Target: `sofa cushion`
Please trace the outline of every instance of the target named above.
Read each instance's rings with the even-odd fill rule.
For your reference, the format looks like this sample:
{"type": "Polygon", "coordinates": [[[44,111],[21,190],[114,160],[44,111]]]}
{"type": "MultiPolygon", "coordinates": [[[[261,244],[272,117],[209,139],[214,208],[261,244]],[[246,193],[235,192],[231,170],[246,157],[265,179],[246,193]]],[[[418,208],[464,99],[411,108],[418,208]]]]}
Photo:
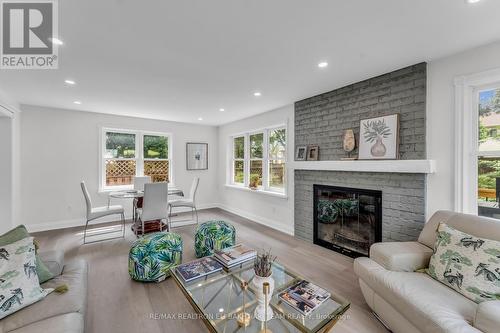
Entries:
{"type": "Polygon", "coordinates": [[[499,331],[500,327],[500,301],[486,301],[478,304],[476,315],[474,321],[474,326],[483,332],[488,333],[495,333],[499,331]]]}
{"type": "Polygon", "coordinates": [[[377,263],[369,258],[362,257],[356,259],[354,263],[355,273],[372,289],[393,307],[397,309],[404,317],[423,332],[480,332],[471,326],[476,312],[477,304],[432,278],[425,273],[409,272],[396,272],[387,270],[377,263]]]}
{"type": "Polygon", "coordinates": [[[52,290],[48,289],[44,290],[40,286],[36,270],[36,266],[35,249],[32,237],[27,237],[11,244],[0,247],[0,319],[1,319],[44,298],[52,290]]]}
{"type": "Polygon", "coordinates": [[[404,271],[411,272],[428,266],[429,260],[433,253],[432,249],[418,242],[384,242],[382,243],[375,243],[370,248],[370,258],[389,270],[396,271],[404,271]]]}
{"type": "MultiPolygon", "coordinates": [[[[30,236],[25,226],[24,225],[20,225],[0,236],[0,246],[4,246],[20,240],[30,236]]],[[[36,253],[36,269],[39,281],[42,283],[49,280],[49,279],[53,278],[53,275],[43,262],[36,253]]]]}
{"type": "Polygon", "coordinates": [[[444,223],[441,223],[438,228],[438,235],[435,247],[435,252],[430,261],[428,271],[429,275],[472,300],[478,303],[483,301],[500,299],[500,242],[483,238],[479,238],[463,232],[451,227],[444,223]]]}
{"type": "Polygon", "coordinates": [[[0,332],[8,332],[52,317],[70,313],[78,313],[84,316],[86,308],[87,294],[87,265],[85,261],[73,261],[64,266],[63,274],[41,285],[45,288],[54,288],[63,284],[68,284],[68,292],[61,294],[54,292],[48,295],[45,299],[19,311],[0,321],[0,332]]]}
{"type": "MultiPolygon", "coordinates": [[[[42,251],[39,253],[39,257],[41,260],[51,272],[52,276],[56,276],[61,275],[63,270],[64,264],[64,251],[60,250],[52,250],[50,251],[42,251]]],[[[42,283],[46,281],[40,282],[42,283]]]]}
{"type": "Polygon", "coordinates": [[[79,313],[69,313],[67,314],[60,315],[48,318],[8,332],[11,333],[38,333],[42,332],[53,333],[84,333],[84,316],[79,313]]]}
{"type": "Polygon", "coordinates": [[[452,227],[461,231],[477,237],[500,241],[500,221],[496,219],[447,211],[436,211],[425,225],[418,239],[419,242],[431,248],[433,248],[435,244],[437,235],[437,230],[441,221],[452,227]]]}

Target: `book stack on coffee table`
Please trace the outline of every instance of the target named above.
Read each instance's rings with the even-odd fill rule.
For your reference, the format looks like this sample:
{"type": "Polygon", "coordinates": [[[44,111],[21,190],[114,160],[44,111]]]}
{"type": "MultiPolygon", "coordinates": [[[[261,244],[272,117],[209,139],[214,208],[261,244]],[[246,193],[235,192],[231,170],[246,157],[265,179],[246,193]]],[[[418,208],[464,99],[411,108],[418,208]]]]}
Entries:
{"type": "Polygon", "coordinates": [[[257,254],[257,251],[253,249],[242,244],[237,244],[237,245],[221,250],[214,251],[214,257],[227,269],[232,268],[236,266],[254,260],[257,254]]]}

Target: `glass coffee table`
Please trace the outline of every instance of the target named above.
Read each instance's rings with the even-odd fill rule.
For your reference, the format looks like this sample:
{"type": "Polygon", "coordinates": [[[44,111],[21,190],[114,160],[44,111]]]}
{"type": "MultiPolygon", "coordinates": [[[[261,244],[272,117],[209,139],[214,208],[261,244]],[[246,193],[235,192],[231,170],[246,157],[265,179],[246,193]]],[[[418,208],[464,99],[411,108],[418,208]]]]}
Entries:
{"type": "MultiPolygon", "coordinates": [[[[177,273],[175,267],[171,269],[172,276],[185,295],[204,322],[210,332],[222,333],[233,332],[258,332],[264,329],[264,324],[255,318],[253,314],[257,304],[254,287],[251,282],[254,276],[253,266],[251,262],[227,271],[220,271],[212,274],[186,283],[183,278],[177,273]],[[248,282],[248,288],[245,292],[245,311],[251,315],[250,324],[246,327],[239,327],[237,319],[237,315],[243,311],[243,294],[241,284],[242,280],[248,282]]],[[[267,329],[274,333],[287,332],[298,332],[307,333],[326,332],[334,326],[342,314],[346,312],[350,305],[348,301],[336,295],[332,296],[308,315],[304,315],[279,299],[278,294],[293,284],[303,279],[280,264],[274,263],[272,276],[275,282],[275,286],[270,305],[274,312],[274,317],[267,322],[267,329]]]]}

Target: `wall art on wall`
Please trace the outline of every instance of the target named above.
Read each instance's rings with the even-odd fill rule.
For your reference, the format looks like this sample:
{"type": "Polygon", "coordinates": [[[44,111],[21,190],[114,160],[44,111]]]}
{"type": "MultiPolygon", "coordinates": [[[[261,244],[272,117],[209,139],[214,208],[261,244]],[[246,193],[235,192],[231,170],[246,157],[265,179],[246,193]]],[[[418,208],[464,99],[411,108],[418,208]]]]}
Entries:
{"type": "Polygon", "coordinates": [[[208,143],[186,143],[186,156],[187,170],[204,170],[208,169],[208,143]]]}
{"type": "Polygon", "coordinates": [[[303,146],[298,146],[296,147],[295,160],[298,161],[305,161],[307,158],[307,146],[305,145],[301,145],[303,146]]]}
{"type": "Polygon", "coordinates": [[[359,159],[398,159],[399,139],[399,115],[396,114],[369,119],[360,120],[359,159]]]}
{"type": "Polygon", "coordinates": [[[307,150],[307,160],[310,161],[317,161],[319,157],[319,146],[317,145],[308,145],[307,150]]]}

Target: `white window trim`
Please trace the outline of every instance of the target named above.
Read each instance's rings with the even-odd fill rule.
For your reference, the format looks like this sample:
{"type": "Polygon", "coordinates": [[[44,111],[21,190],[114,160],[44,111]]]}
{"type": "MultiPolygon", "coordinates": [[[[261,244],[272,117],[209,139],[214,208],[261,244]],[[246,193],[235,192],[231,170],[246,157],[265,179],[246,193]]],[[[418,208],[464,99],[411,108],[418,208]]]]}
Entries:
{"type": "MultiPolygon", "coordinates": [[[[168,154],[167,159],[169,162],[169,186],[175,187],[173,180],[173,162],[172,157],[173,141],[171,133],[148,131],[142,130],[126,129],[107,127],[101,127],[100,135],[99,148],[99,192],[109,192],[133,188],[133,184],[121,186],[106,186],[105,183],[106,182],[105,177],[106,173],[104,159],[105,161],[104,153],[106,148],[105,133],[110,132],[126,133],[135,134],[136,136],[135,144],[136,154],[135,158],[131,158],[130,160],[136,160],[136,176],[144,176],[144,161],[157,159],[152,159],[144,158],[143,143],[143,139],[145,135],[163,136],[168,138],[168,154]]],[[[119,159],[123,161],[127,159],[119,159]]]]}
{"type": "Polygon", "coordinates": [[[500,68],[492,70],[465,76],[455,78],[455,173],[455,211],[477,215],[478,211],[477,204],[477,193],[478,189],[477,182],[478,132],[478,92],[500,86],[500,68]]]}
{"type": "Polygon", "coordinates": [[[229,165],[228,179],[225,187],[246,190],[257,193],[269,194],[278,197],[287,198],[288,184],[288,166],[287,161],[289,145],[289,133],[287,124],[280,124],[233,134],[229,136],[229,147],[232,149],[228,155],[229,165]],[[286,133],[286,139],[285,156],[283,160],[285,164],[285,168],[284,185],[283,189],[269,186],[269,136],[270,132],[277,129],[285,129],[286,133]],[[249,184],[250,166],[250,135],[257,134],[262,132],[264,136],[263,145],[263,158],[257,160],[262,160],[263,174],[263,185],[256,190],[252,190],[248,188],[249,184]],[[245,147],[244,160],[244,183],[234,183],[234,139],[238,137],[244,137],[245,147]]]}

